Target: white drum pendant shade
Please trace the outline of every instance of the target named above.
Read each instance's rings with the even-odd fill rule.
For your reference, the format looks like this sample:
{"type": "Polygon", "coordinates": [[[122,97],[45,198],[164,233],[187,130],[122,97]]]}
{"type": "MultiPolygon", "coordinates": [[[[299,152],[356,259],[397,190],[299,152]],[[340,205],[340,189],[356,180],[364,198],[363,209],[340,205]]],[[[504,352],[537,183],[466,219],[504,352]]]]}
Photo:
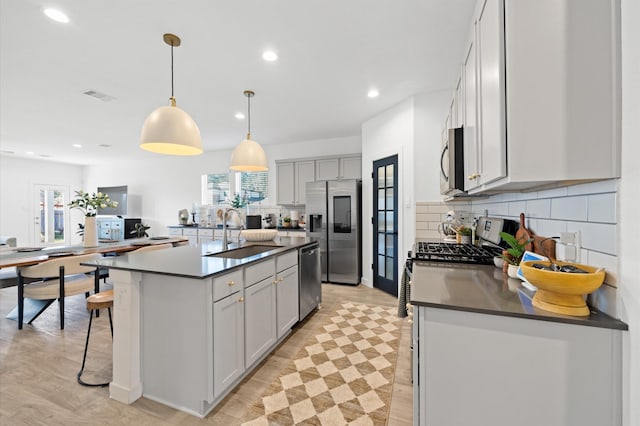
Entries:
{"type": "Polygon", "coordinates": [[[266,154],[261,146],[256,142],[248,138],[240,142],[232,153],[230,169],[237,171],[248,172],[252,172],[267,171],[268,169],[266,154]]]}
{"type": "Polygon", "coordinates": [[[140,147],[149,151],[163,154],[188,156],[189,155],[198,155],[203,152],[202,143],[200,132],[198,127],[192,118],[185,112],[181,109],[175,106],[164,106],[158,108],[151,113],[145,121],[142,129],[140,147]]]}

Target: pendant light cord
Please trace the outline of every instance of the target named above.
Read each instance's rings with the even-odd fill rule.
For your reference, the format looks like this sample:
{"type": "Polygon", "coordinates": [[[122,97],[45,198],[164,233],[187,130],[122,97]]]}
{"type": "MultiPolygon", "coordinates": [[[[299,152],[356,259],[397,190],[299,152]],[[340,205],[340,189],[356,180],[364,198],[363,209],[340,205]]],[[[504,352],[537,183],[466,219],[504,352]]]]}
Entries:
{"type": "Polygon", "coordinates": [[[171,46],[171,97],[174,98],[174,62],[173,55],[174,45],[172,41],[171,46]]]}
{"type": "Polygon", "coordinates": [[[251,131],[251,125],[250,106],[250,102],[251,96],[247,96],[248,102],[248,138],[250,137],[251,131]]]}

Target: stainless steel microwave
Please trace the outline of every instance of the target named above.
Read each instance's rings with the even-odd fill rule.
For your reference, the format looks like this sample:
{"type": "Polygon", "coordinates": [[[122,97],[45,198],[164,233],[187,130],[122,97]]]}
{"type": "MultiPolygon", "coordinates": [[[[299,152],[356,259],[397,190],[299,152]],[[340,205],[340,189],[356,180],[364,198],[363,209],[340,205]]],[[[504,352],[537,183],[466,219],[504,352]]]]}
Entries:
{"type": "Polygon", "coordinates": [[[443,142],[441,150],[440,163],[440,187],[442,195],[452,196],[459,195],[464,193],[464,167],[463,144],[463,127],[458,128],[453,128],[448,130],[446,139],[443,142]]]}

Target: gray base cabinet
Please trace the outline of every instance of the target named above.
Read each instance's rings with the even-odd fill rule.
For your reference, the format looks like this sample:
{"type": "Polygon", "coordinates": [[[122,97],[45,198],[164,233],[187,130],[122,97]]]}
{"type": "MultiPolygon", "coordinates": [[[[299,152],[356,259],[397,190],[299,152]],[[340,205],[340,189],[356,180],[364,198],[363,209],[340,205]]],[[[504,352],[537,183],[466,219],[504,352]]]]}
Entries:
{"type": "Polygon", "coordinates": [[[142,396],[203,418],[210,411],[283,339],[298,320],[298,250],[293,250],[208,279],[194,279],[150,273],[141,273],[141,345],[142,396]]]}
{"type": "Polygon", "coordinates": [[[245,289],[246,299],[245,343],[246,349],[245,362],[246,366],[250,366],[257,362],[261,357],[275,342],[277,338],[276,327],[276,291],[273,277],[269,277],[245,289]]]}
{"type": "Polygon", "coordinates": [[[621,425],[621,368],[622,362],[621,347],[622,335],[620,330],[436,308],[420,306],[413,326],[414,424],[437,426],[480,425],[505,426],[612,426],[621,425]]]}
{"type": "Polygon", "coordinates": [[[214,303],[213,308],[213,334],[214,388],[214,397],[218,398],[234,384],[244,371],[244,316],[245,312],[243,292],[240,291],[214,303]]]}

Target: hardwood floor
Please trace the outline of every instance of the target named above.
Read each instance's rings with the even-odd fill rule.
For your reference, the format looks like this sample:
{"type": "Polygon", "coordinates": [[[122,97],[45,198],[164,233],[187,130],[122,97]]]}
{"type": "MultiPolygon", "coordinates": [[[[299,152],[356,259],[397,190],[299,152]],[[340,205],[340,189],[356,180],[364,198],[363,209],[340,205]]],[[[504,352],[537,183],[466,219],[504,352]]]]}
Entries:
{"type": "MultiPolygon", "coordinates": [[[[142,424],[165,425],[218,424],[228,426],[240,424],[247,407],[260,396],[312,333],[323,323],[338,304],[346,300],[384,306],[397,306],[397,300],[381,291],[363,286],[348,286],[323,284],[323,305],[311,317],[296,326],[287,339],[213,411],[204,419],[199,419],[142,397],[129,406],[109,399],[108,388],[86,388],[77,383],[76,376],[81,364],[89,318],[83,294],[67,298],[65,314],[65,330],[60,330],[56,302],[31,325],[25,324],[23,330],[17,330],[17,322],[4,318],[17,302],[16,287],[0,289],[0,424],[57,425],[88,424],[142,424]]],[[[410,369],[409,326],[405,318],[402,322],[402,334],[388,424],[393,426],[412,425],[412,390],[410,369]]],[[[109,381],[111,372],[111,342],[106,311],[94,321],[83,380],[93,382],[109,381]]]]}

